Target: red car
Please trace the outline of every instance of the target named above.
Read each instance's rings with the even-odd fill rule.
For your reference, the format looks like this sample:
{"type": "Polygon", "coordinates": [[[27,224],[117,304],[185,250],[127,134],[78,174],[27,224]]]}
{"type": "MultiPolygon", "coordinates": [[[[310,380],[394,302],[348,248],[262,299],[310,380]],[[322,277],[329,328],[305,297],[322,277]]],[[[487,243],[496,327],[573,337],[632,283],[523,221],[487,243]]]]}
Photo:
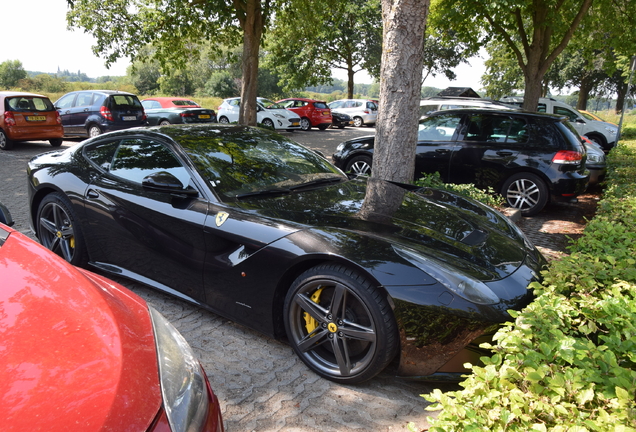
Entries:
{"type": "Polygon", "coordinates": [[[301,130],[307,131],[314,127],[324,130],[328,128],[332,123],[331,111],[326,102],[317,100],[302,98],[290,98],[286,99],[280,100],[277,103],[294,112],[300,117],[301,130]]]}
{"type": "Polygon", "coordinates": [[[64,131],[61,119],[59,114],[48,97],[37,94],[20,92],[2,91],[0,95],[0,149],[9,150],[14,147],[14,142],[36,140],[48,140],[53,147],[59,147],[63,141],[64,131]]]}
{"type": "Polygon", "coordinates": [[[7,225],[12,223],[9,212],[0,204],[0,262],[0,423],[4,430],[17,431],[39,430],[67,432],[74,431],[131,431],[176,432],[195,431],[220,432],[224,430],[218,401],[211,389],[204,371],[185,340],[171,324],[141,298],[125,288],[99,275],[74,267],[58,256],[7,225]]]}
{"type": "Polygon", "coordinates": [[[165,108],[202,108],[199,104],[191,100],[186,98],[174,97],[153,97],[144,99],[144,101],[154,101],[159,103],[160,107],[165,108]]]}

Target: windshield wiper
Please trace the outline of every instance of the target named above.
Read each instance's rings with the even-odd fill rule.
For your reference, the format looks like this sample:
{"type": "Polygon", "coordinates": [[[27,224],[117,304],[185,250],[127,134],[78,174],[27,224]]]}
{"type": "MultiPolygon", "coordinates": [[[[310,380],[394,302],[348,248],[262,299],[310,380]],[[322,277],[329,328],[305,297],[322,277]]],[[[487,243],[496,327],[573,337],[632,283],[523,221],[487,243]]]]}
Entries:
{"type": "Polygon", "coordinates": [[[341,177],[333,177],[329,178],[322,178],[309,181],[296,185],[289,187],[289,190],[296,190],[300,189],[313,187],[319,185],[334,183],[339,183],[345,180],[341,177]]]}
{"type": "Polygon", "coordinates": [[[292,193],[290,189],[275,188],[277,189],[267,189],[249,192],[244,193],[235,195],[237,199],[256,196],[275,195],[280,195],[292,193]]]}

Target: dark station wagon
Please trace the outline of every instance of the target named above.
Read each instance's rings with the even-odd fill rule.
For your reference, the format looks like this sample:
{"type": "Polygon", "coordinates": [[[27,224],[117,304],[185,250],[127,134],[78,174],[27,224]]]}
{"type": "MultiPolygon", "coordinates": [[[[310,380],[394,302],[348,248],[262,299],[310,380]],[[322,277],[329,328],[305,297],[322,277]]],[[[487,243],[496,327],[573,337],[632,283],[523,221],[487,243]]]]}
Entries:
{"type": "MultiPolygon", "coordinates": [[[[570,126],[566,117],[517,111],[482,109],[459,109],[434,112],[420,120],[415,165],[415,177],[419,178],[420,173],[439,173],[444,182],[460,184],[473,183],[480,187],[492,187],[503,195],[511,207],[519,208],[525,217],[539,213],[549,201],[570,201],[585,190],[589,179],[589,172],[586,168],[586,151],[576,131],[570,126]]],[[[335,165],[347,172],[370,176],[374,144],[373,135],[350,140],[340,144],[332,157],[335,165]]]]}

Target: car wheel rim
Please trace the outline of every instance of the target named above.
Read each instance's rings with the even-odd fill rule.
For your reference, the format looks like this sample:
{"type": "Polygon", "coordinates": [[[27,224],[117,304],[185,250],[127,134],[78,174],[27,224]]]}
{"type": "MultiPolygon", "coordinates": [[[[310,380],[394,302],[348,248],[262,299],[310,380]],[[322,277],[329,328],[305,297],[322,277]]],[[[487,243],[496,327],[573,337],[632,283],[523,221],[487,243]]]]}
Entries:
{"type": "Polygon", "coordinates": [[[75,252],[75,239],[73,227],[69,217],[62,207],[54,203],[49,203],[42,209],[39,219],[39,227],[38,231],[41,243],[48,249],[64,258],[66,261],[71,262],[75,252]]]}
{"type": "Polygon", "coordinates": [[[367,162],[363,161],[356,161],[351,165],[350,170],[353,174],[360,175],[369,175],[371,170],[370,166],[367,162]]]}
{"type": "Polygon", "coordinates": [[[274,126],[273,122],[269,120],[265,120],[264,122],[263,120],[263,125],[265,125],[265,126],[273,128],[274,126]]]}
{"type": "Polygon", "coordinates": [[[355,118],[354,121],[354,126],[358,127],[362,126],[363,123],[361,118],[355,118]]]}
{"type": "Polygon", "coordinates": [[[89,137],[95,137],[99,135],[100,135],[101,131],[98,127],[91,127],[89,130],[89,137]]]}
{"type": "Polygon", "coordinates": [[[510,206],[522,210],[531,209],[539,203],[541,196],[541,191],[536,183],[527,179],[519,179],[512,182],[507,191],[507,200],[510,206]]]}
{"type": "Polygon", "coordinates": [[[306,131],[310,129],[310,123],[308,119],[306,119],[302,118],[300,123],[301,127],[302,130],[306,131]]]}
{"type": "Polygon", "coordinates": [[[345,285],[327,280],[317,280],[306,284],[299,289],[294,298],[289,311],[290,337],[305,360],[318,370],[335,377],[350,377],[362,372],[372,363],[377,343],[377,331],[371,313],[363,301],[345,285]]]}
{"type": "Polygon", "coordinates": [[[221,117],[219,120],[220,123],[224,124],[228,124],[229,122],[229,120],[225,117],[221,117]]]}

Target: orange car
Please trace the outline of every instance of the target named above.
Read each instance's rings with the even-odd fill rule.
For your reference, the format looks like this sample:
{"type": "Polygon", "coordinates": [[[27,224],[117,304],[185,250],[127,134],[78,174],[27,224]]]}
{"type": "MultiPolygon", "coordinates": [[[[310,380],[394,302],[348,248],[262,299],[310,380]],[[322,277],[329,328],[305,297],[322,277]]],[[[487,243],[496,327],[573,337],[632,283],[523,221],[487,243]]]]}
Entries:
{"type": "Polygon", "coordinates": [[[30,93],[2,91],[0,95],[0,150],[10,150],[17,141],[48,140],[53,147],[59,147],[63,141],[64,131],[59,114],[47,96],[30,93]]]}

